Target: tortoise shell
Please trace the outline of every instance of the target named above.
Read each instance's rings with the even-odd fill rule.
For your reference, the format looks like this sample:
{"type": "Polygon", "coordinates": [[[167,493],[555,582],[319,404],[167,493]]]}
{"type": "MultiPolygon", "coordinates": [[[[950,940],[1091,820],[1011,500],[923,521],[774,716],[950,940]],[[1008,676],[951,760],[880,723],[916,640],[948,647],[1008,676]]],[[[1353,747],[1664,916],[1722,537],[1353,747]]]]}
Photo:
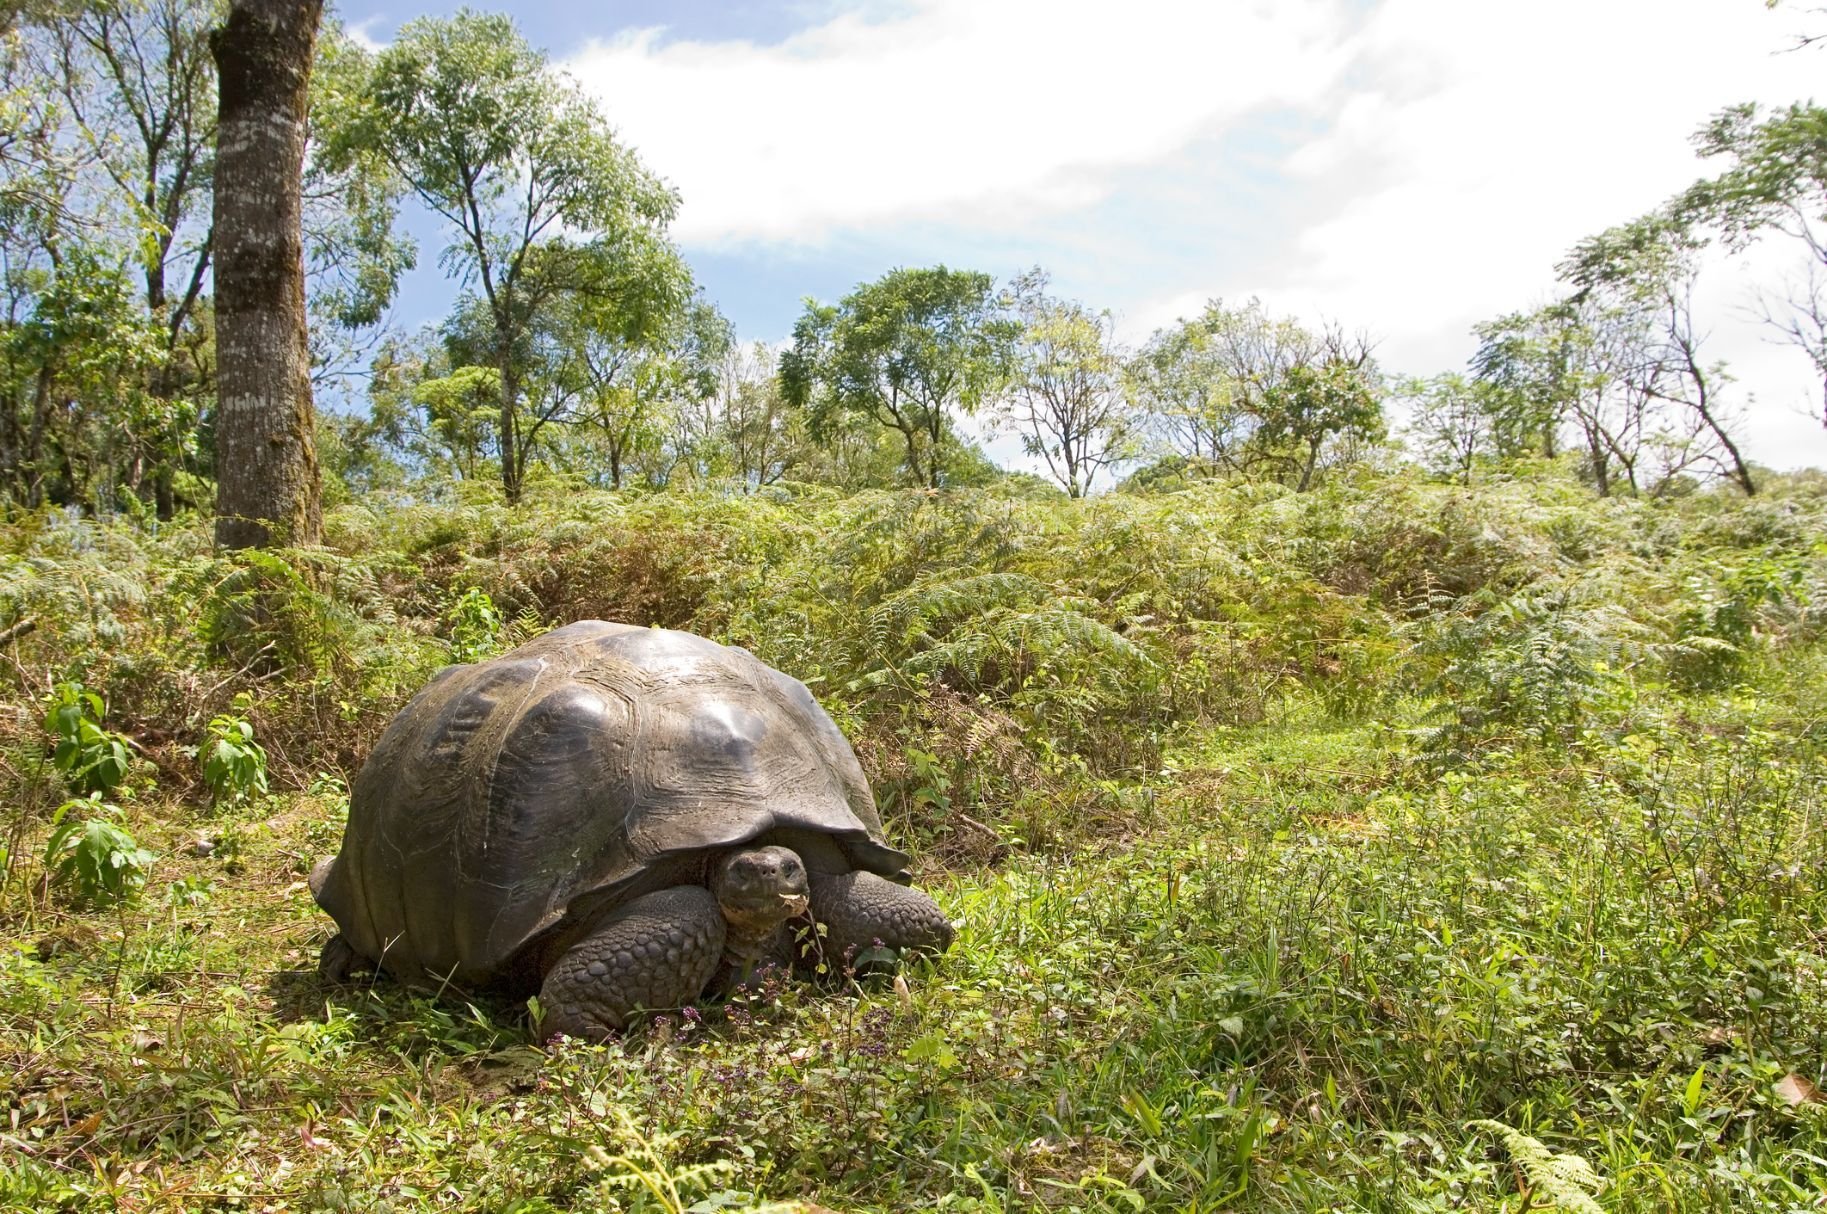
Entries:
{"type": "Polygon", "coordinates": [[[565,626],[490,661],[446,668],[394,717],[354,783],[343,845],[317,896],[353,947],[398,976],[484,984],[503,976],[569,915],[594,918],[647,889],[673,883],[703,854],[782,832],[810,832],[832,839],[846,865],[905,882],[906,855],[887,845],[870,790],[852,749],[803,684],[768,667],[746,651],[675,631],[585,620],[565,626]]]}

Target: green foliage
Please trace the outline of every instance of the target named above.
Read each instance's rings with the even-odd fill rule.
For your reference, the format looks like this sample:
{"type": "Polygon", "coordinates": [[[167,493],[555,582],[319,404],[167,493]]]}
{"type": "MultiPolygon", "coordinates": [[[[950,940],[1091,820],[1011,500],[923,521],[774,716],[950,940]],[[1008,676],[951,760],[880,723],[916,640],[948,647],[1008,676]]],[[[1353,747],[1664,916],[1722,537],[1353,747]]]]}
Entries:
{"type": "Polygon", "coordinates": [[[593,307],[590,331],[609,339],[644,331],[650,318],[682,311],[689,275],[664,234],[678,199],[612,136],[606,120],[575,82],[552,70],[544,54],[530,47],[508,16],[464,10],[449,18],[421,18],[406,24],[395,41],[376,55],[364,83],[332,114],[327,163],[334,169],[372,155],[392,167],[410,191],[449,227],[452,240],[441,261],[478,292],[471,300],[487,335],[468,361],[498,370],[499,416],[492,436],[499,452],[503,490],[511,501],[521,494],[539,431],[557,419],[571,395],[534,356],[542,328],[562,323],[562,308],[593,307]]]}
{"type": "Polygon", "coordinates": [[[1536,1139],[1501,1122],[1479,1118],[1469,1123],[1467,1128],[1489,1132],[1497,1137],[1524,1178],[1518,1209],[1557,1208],[1580,1214],[1603,1214],[1602,1208],[1594,1198],[1604,1187],[1604,1181],[1582,1157],[1568,1153],[1556,1154],[1536,1139]]]}
{"type": "Polygon", "coordinates": [[[427,429],[448,452],[458,474],[469,481],[488,474],[482,460],[494,449],[493,433],[499,417],[500,372],[498,368],[470,365],[455,367],[449,375],[421,379],[410,387],[411,401],[424,411],[427,429]]]}
{"type": "Polygon", "coordinates": [[[478,661],[497,653],[505,624],[502,614],[487,593],[472,586],[456,599],[448,613],[450,658],[455,663],[465,663],[478,661]]]}
{"type": "Polygon", "coordinates": [[[84,242],[61,244],[54,265],[9,255],[0,286],[15,302],[13,319],[0,326],[0,396],[18,440],[0,459],[0,487],[14,500],[33,507],[44,502],[76,502],[104,512],[112,507],[115,486],[108,476],[92,478],[84,467],[57,453],[90,453],[100,461],[117,462],[137,451],[172,457],[183,454],[196,419],[195,402],[148,392],[149,379],[170,361],[160,325],[136,298],[129,268],[116,253],[84,242]],[[54,409],[51,402],[57,396],[80,401],[108,400],[108,411],[54,409]]]}
{"type": "Polygon", "coordinates": [[[875,282],[862,285],[834,306],[810,300],[794,331],[793,347],[781,356],[781,381],[788,401],[808,410],[814,436],[825,437],[859,421],[896,432],[903,446],[905,483],[935,488],[948,483],[947,441],[955,430],[954,413],[974,413],[1003,383],[1014,324],[1001,315],[990,275],[941,267],[893,270],[875,282]]]}
{"type": "MultiPolygon", "coordinates": [[[[1713,178],[1700,180],[1677,200],[1682,215],[1717,224],[1732,243],[1742,248],[1766,229],[1776,228],[1803,237],[1827,198],[1827,109],[1799,102],[1764,114],[1753,104],[1734,105],[1720,112],[1695,135],[1695,145],[1703,157],[1724,159],[1726,167],[1713,178]]],[[[1810,245],[1818,257],[1820,246],[1810,245]]]]}
{"type": "Polygon", "coordinates": [[[1367,339],[1348,337],[1338,329],[1313,333],[1290,319],[1273,317],[1258,299],[1236,308],[1214,298],[1198,316],[1157,331],[1130,363],[1126,377],[1131,400],[1149,419],[1163,452],[1183,459],[1183,473],[1277,479],[1306,491],[1324,462],[1350,463],[1382,434],[1380,383],[1367,339]]]}
{"type": "Polygon", "coordinates": [[[1051,476],[1074,498],[1087,495],[1099,472],[1132,459],[1139,448],[1139,422],[1122,389],[1122,355],[1115,346],[1113,317],[1080,304],[1046,295],[1048,276],[1038,268],[1018,277],[1010,289],[1020,326],[1013,352],[1009,393],[1003,409],[1006,421],[1014,424],[1029,455],[1042,457],[1051,476]]]}
{"type": "Polygon", "coordinates": [[[1586,712],[1609,695],[1627,644],[1643,632],[1615,603],[1585,601],[1570,587],[1527,590],[1474,608],[1470,613],[1445,615],[1422,626],[1421,651],[1444,662],[1435,683],[1427,690],[1438,703],[1435,715],[1445,720],[1426,732],[1428,747],[1436,753],[1462,758],[1481,745],[1523,737],[1544,745],[1564,743],[1585,723],[1586,712]]]}
{"type": "Polygon", "coordinates": [[[56,810],[51,821],[51,833],[44,852],[44,865],[57,881],[73,888],[78,904],[105,906],[130,899],[139,891],[155,857],[119,824],[121,808],[104,801],[99,791],[85,798],[67,800],[56,810]]]}
{"type": "Polygon", "coordinates": [[[403,185],[376,149],[353,146],[351,131],[372,64],[372,56],[333,18],[320,29],[309,83],[308,142],[303,184],[306,209],[303,226],[315,364],[341,369],[343,351],[327,348],[334,329],[357,330],[379,324],[395,295],[401,275],[416,265],[416,248],[396,227],[403,185]]]}
{"type": "Polygon", "coordinates": [[[1500,415],[1496,391],[1489,382],[1469,381],[1459,374],[1444,374],[1425,381],[1414,379],[1400,381],[1394,394],[1410,403],[1410,430],[1418,441],[1424,465],[1437,475],[1470,485],[1476,468],[1499,457],[1495,440],[1500,415]]]}
{"type": "Polygon", "coordinates": [[[102,727],[103,699],[79,682],[64,682],[55,687],[44,725],[56,737],[51,759],[72,792],[82,795],[108,793],[123,782],[132,763],[132,739],[102,727]]]}
{"type": "Polygon", "coordinates": [[[834,1209],[1422,1209],[1547,1207],[1546,1175],[1471,1121],[1494,1121],[1592,1164],[1611,1214],[1805,1208],[1826,1193],[1818,1064],[1827,1018],[1820,954],[1823,789],[1827,488],[1817,476],[1775,476],[1756,500],[1723,490],[1602,501],[1570,477],[1475,476],[1470,487],[1364,468],[1309,488],[1215,477],[1161,492],[1070,499],[1013,487],[852,495],[804,485],[619,495],[535,478],[524,503],[369,495],[329,511],[324,549],[219,557],[205,528],[22,518],[0,529],[0,619],[37,619],[7,650],[30,678],[77,669],[160,765],[209,726],[196,706],[249,690],[273,785],[256,813],[203,819],[177,783],[68,809],[54,829],[77,841],[95,819],[159,855],[156,897],[89,906],[75,868],[41,894],[49,783],[36,712],[0,717],[14,878],[0,893],[0,1063],[9,1073],[0,1205],[97,1209],[212,1193],[307,1209],[431,1206],[535,1210],[733,1208],[798,1198],[834,1209]],[[595,616],[689,628],[745,647],[807,682],[855,744],[892,835],[962,930],[952,952],[901,974],[709,1005],[606,1046],[529,1050],[526,1009],[483,993],[414,991],[384,980],[329,992],[309,972],[329,927],[305,886],[311,863],[338,847],[353,774],[391,713],[453,656],[483,657],[552,625],[595,616]],[[1703,635],[1733,647],[1729,673],[1694,668],[1703,635]]]}
{"type": "Polygon", "coordinates": [[[209,722],[202,752],[202,774],[217,807],[237,804],[257,795],[263,796],[268,792],[266,751],[255,739],[253,726],[244,715],[252,705],[252,696],[243,691],[237,695],[234,706],[236,711],[217,715],[209,722]]]}
{"type": "Polygon", "coordinates": [[[1748,559],[1729,568],[1692,573],[1684,581],[1684,593],[1673,619],[1676,638],[1670,652],[1672,676],[1682,685],[1698,689],[1715,689],[1727,686],[1745,673],[1758,645],[1757,626],[1761,613],[1805,595],[1802,566],[1793,560],[1765,557],[1748,559]]]}

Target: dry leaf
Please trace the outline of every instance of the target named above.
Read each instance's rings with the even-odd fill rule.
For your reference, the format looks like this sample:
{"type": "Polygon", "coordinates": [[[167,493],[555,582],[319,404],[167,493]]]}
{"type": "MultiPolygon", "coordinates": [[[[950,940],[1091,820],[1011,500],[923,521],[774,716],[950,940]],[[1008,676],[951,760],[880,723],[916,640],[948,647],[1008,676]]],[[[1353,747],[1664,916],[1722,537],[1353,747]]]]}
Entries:
{"type": "Polygon", "coordinates": [[[102,1123],[102,1113],[98,1111],[83,1118],[72,1126],[70,1132],[78,1136],[89,1136],[95,1134],[99,1129],[102,1123]]]}
{"type": "Polygon", "coordinates": [[[1776,1094],[1788,1104],[1794,1106],[1820,1102],[1822,1098],[1819,1091],[1812,1082],[1794,1073],[1789,1073],[1776,1083],[1775,1088],[1776,1094]]]}
{"type": "Polygon", "coordinates": [[[893,988],[896,996],[902,1006],[910,1009],[914,1006],[910,988],[904,976],[897,974],[893,981],[893,988]]]}

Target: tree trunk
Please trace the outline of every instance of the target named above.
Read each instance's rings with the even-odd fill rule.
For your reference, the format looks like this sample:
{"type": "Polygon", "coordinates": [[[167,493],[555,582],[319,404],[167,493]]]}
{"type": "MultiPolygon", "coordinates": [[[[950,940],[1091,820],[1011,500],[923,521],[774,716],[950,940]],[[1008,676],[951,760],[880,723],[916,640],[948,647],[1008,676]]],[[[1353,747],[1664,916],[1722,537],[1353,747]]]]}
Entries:
{"type": "Polygon", "coordinates": [[[1608,457],[1598,437],[1589,430],[1588,435],[1589,458],[1591,470],[1599,497],[1610,497],[1610,478],[1608,457]]]}
{"type": "Polygon", "coordinates": [[[315,544],[321,537],[320,477],[315,448],[301,238],[301,184],[308,82],[323,0],[234,0],[225,23],[210,38],[219,78],[218,156],[214,184],[215,307],[218,359],[216,542],[228,548],[315,544]]]}
{"type": "Polygon", "coordinates": [[[518,378],[509,336],[497,330],[500,393],[499,434],[499,449],[504,497],[509,504],[517,503],[521,497],[524,460],[518,433],[518,378]]]}
{"type": "Polygon", "coordinates": [[[43,504],[45,434],[52,408],[51,393],[53,373],[50,367],[41,368],[35,387],[32,421],[22,460],[26,473],[25,505],[34,509],[43,504]]]}
{"type": "Polygon", "coordinates": [[[1309,451],[1297,487],[1297,492],[1304,493],[1308,491],[1311,485],[1313,475],[1317,466],[1317,459],[1320,452],[1322,439],[1318,438],[1309,441],[1309,451]]]}

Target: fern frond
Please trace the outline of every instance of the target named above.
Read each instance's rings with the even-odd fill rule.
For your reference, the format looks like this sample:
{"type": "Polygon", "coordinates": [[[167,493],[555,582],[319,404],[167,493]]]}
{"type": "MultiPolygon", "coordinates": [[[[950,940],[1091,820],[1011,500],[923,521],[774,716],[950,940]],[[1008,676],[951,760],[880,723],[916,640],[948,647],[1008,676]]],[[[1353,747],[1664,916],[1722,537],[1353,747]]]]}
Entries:
{"type": "Polygon", "coordinates": [[[1487,1131],[1499,1138],[1510,1158],[1521,1171],[1532,1196],[1546,1197],[1556,1207],[1580,1214],[1604,1214],[1594,1197],[1606,1183],[1583,1157],[1568,1153],[1556,1153],[1537,1139],[1501,1122],[1489,1119],[1479,1119],[1468,1123],[1467,1129],[1487,1131]]]}

